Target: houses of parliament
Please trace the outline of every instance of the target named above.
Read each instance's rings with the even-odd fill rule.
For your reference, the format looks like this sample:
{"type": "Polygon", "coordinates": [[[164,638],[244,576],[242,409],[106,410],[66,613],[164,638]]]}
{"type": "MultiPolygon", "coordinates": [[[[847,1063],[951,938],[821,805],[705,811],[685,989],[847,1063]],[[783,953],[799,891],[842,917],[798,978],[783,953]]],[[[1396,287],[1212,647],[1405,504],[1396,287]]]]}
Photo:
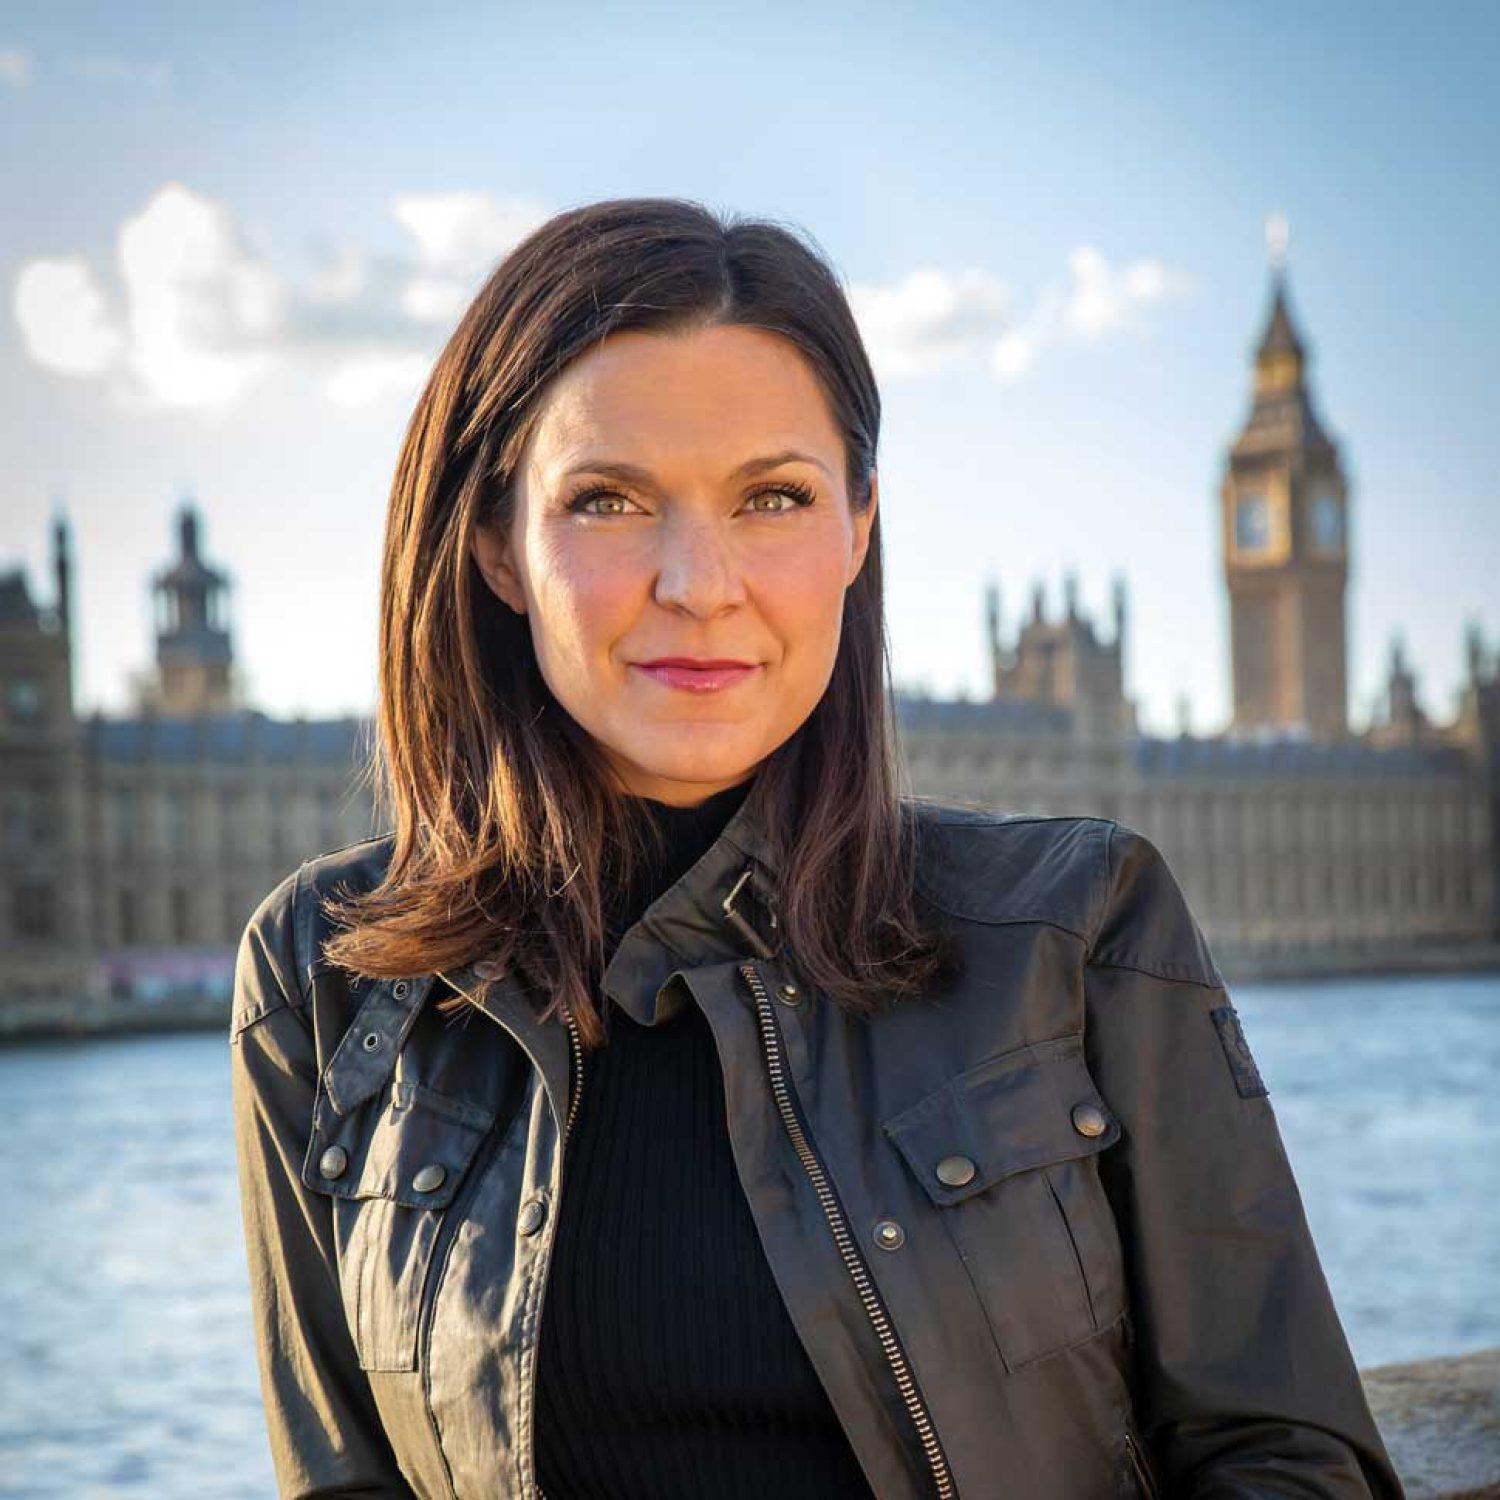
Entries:
{"type": "MultiPolygon", "coordinates": [[[[1126,686],[1127,597],[1117,582],[1107,631],[1079,612],[1072,578],[1055,617],[1038,586],[1020,627],[1007,639],[996,589],[987,596],[989,697],[948,701],[898,693],[900,735],[914,792],[1015,811],[1113,817],[1148,835],[1165,853],[1227,976],[1409,967],[1467,950],[1494,952],[1500,936],[1500,656],[1471,624],[1465,637],[1466,674],[1456,718],[1436,723],[1423,712],[1413,672],[1394,645],[1380,711],[1356,732],[1347,721],[1346,597],[1351,498],[1338,445],[1321,424],[1310,389],[1307,347],[1291,316],[1284,269],[1277,264],[1254,362],[1247,417],[1224,457],[1219,492],[1223,576],[1229,599],[1232,720],[1219,734],[1160,737],[1140,733],[1126,686]]],[[[299,861],[371,834],[373,810],[360,766],[372,725],[366,720],[275,720],[242,701],[236,683],[225,576],[207,561],[200,516],[189,506],[177,516],[176,557],[151,580],[156,606],[155,663],[128,718],[74,712],[70,543],[65,521],[54,524],[51,602],[39,604],[21,571],[0,574],[0,935],[6,959],[0,1014],[43,1016],[87,996],[95,1006],[143,1005],[184,988],[227,996],[238,937],[255,902],[299,861]]]]}

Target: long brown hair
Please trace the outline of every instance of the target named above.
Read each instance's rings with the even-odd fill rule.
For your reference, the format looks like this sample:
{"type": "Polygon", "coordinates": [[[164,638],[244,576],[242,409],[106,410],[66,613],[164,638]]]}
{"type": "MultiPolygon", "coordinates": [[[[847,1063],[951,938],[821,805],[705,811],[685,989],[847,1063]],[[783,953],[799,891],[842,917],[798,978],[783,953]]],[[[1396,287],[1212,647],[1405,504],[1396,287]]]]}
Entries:
{"type": "MultiPolygon", "coordinates": [[[[536,663],[528,622],[492,595],[470,554],[475,526],[510,529],[516,469],[550,379],[608,335],[629,329],[671,333],[708,325],[751,325],[789,338],[814,370],[845,442],[847,494],[856,514],[869,505],[881,407],[871,365],[836,273],[808,239],[772,221],[717,215],[694,201],[633,197],[561,211],[507,253],[464,314],[433,368],[406,431],[390,494],[381,574],[379,704],[371,764],[378,808],[394,822],[392,858],[376,887],[326,902],[337,926],[325,955],[351,972],[381,978],[435,972],[486,958],[551,998],[543,1018],[565,1009],[590,1047],[605,1037],[593,994],[606,960],[602,891],[628,872],[649,826],[617,785],[597,747],[551,694],[536,663]]],[[[841,642],[827,691],[800,728],[761,765],[747,794],[778,855],[782,936],[808,984],[851,1012],[869,1015],[924,986],[947,961],[942,933],[924,929],[914,902],[915,827],[896,741],[883,606],[879,511],[860,573],[844,595],[841,642]]]]}

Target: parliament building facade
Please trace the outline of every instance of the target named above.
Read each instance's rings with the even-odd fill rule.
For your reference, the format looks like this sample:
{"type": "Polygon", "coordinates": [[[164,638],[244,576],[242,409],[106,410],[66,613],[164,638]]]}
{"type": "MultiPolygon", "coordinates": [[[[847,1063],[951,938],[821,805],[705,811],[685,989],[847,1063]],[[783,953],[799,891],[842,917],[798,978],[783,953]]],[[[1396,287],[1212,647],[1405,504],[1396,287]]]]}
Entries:
{"type": "MultiPolygon", "coordinates": [[[[1049,617],[1040,587],[1012,639],[1004,639],[998,590],[988,590],[989,697],[948,701],[898,693],[899,726],[913,791],[1017,812],[1090,814],[1117,819],[1149,836],[1165,853],[1227,974],[1406,967],[1494,951],[1500,936],[1500,657],[1468,626],[1465,683],[1452,721],[1430,720],[1397,640],[1378,714],[1358,731],[1349,726],[1346,609],[1351,497],[1338,447],[1317,418],[1307,376],[1308,353],[1290,314],[1284,272],[1277,268],[1254,369],[1249,415],[1226,455],[1219,492],[1224,576],[1230,607],[1231,723],[1214,736],[1142,734],[1126,686],[1127,598],[1117,581],[1108,633],[1079,611],[1071,577],[1059,616],[1049,617]]],[[[273,720],[245,703],[236,679],[224,574],[204,560],[199,515],[188,505],[177,516],[177,558],[154,578],[156,659],[127,718],[74,713],[70,539],[63,521],[54,524],[52,604],[37,604],[21,571],[0,575],[0,944],[6,955],[0,1029],[23,1029],[52,1015],[147,1007],[176,995],[226,996],[238,937],[255,902],[301,859],[370,835],[373,811],[364,772],[368,720],[273,720]]]]}

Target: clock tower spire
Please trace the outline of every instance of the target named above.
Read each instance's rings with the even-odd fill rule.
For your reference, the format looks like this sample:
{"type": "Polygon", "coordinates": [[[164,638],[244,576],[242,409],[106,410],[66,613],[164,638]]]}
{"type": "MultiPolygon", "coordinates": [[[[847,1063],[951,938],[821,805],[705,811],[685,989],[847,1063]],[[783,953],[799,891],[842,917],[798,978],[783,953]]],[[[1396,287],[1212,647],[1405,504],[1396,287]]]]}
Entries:
{"type": "Polygon", "coordinates": [[[1254,357],[1251,411],[1230,449],[1220,489],[1222,541],[1229,600],[1234,734],[1297,734],[1326,739],[1347,734],[1346,616],[1348,488],[1336,445],[1320,425],[1307,382],[1308,351],[1290,310],[1285,262],[1289,233],[1285,219],[1277,214],[1268,221],[1267,236],[1271,272],[1269,309],[1254,357]]]}

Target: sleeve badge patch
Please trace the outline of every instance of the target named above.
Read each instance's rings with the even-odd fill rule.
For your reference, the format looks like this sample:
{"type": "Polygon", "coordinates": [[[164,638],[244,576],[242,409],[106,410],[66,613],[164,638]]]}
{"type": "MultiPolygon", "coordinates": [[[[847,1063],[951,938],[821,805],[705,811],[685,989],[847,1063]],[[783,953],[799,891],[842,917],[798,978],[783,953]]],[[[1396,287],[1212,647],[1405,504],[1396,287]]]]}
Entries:
{"type": "Polygon", "coordinates": [[[1246,1040],[1240,1020],[1232,1005],[1223,1005],[1210,1012],[1239,1095],[1248,1098],[1269,1095],[1246,1040]]]}

